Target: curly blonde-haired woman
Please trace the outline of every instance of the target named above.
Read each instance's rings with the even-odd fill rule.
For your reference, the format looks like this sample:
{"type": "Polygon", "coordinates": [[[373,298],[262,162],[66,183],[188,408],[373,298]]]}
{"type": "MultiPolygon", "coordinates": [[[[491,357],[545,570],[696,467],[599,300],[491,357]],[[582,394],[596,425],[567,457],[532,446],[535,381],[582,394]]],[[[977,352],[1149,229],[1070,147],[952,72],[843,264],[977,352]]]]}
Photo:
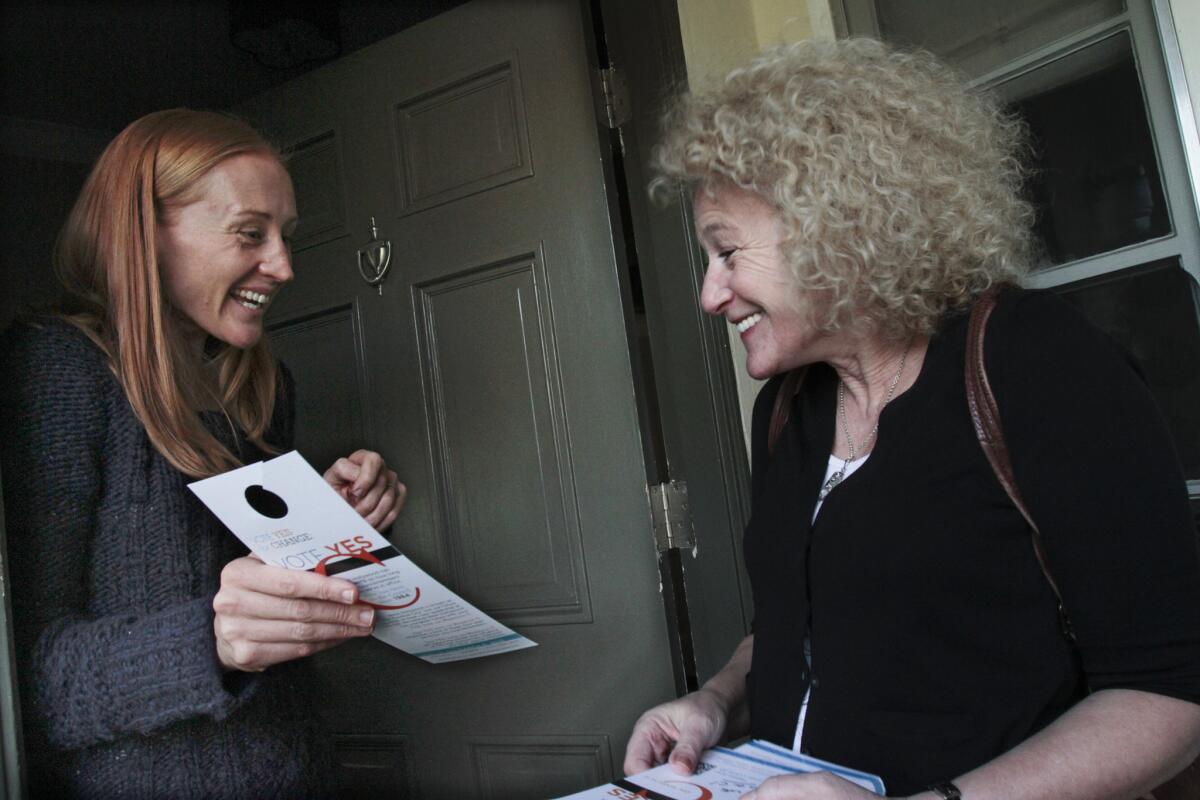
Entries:
{"type": "MultiPolygon", "coordinates": [[[[329,792],[331,744],[315,724],[313,688],[305,681],[304,656],[371,633],[374,615],[349,581],[269,566],[252,558],[187,489],[187,483],[290,448],[294,416],[290,378],[271,356],[263,335],[263,314],[292,276],[290,237],[297,221],[292,184],[278,153],[247,124],[221,113],[177,109],[153,113],[128,125],[101,154],[64,228],[55,257],[64,295],[56,311],[13,326],[3,340],[0,365],[5,387],[0,417],[9,561],[32,792],[39,797],[320,797],[329,792]]],[[[383,530],[396,518],[406,491],[378,454],[361,449],[331,466],[324,476],[369,523],[383,530]]]]}
{"type": "MultiPolygon", "coordinates": [[[[1018,282],[1031,259],[1031,208],[1020,198],[1022,128],[929,54],[896,51],[875,41],[804,42],[770,51],[708,93],[683,97],[667,115],[655,187],[693,190],[696,231],[709,260],[701,294],[703,309],[737,326],[751,376],[770,379],[756,402],[753,427],[753,509],[744,544],[755,604],[754,631],[701,690],[646,712],[635,726],[624,764],[630,774],[667,761],[689,772],[705,747],[747,734],[882,776],[892,794],[936,798],[1132,798],[1175,774],[1200,752],[1200,570],[1184,481],[1172,444],[1140,374],[1120,349],[1052,294],[1005,290],[988,324],[985,360],[1021,492],[1044,537],[1045,551],[1074,628],[1074,642],[1060,631],[1054,592],[1039,565],[1025,521],[995,477],[974,432],[963,383],[968,311],[990,286],[1018,282]],[[769,448],[770,422],[786,373],[806,369],[784,427],[769,448]]],[[[869,796],[831,773],[773,779],[748,796],[757,800],[869,796]]]]}

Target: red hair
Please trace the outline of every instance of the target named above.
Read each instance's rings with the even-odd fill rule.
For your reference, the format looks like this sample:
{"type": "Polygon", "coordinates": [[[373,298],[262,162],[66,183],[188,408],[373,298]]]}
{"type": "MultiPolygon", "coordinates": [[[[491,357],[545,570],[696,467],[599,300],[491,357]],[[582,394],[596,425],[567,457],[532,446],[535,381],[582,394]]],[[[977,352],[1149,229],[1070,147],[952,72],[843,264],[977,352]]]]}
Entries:
{"type": "MultiPolygon", "coordinates": [[[[205,428],[197,399],[182,390],[180,379],[183,371],[194,368],[173,325],[162,283],[156,252],[156,230],[164,211],[193,200],[200,180],[224,158],[257,151],[279,159],[278,152],[247,123],[224,113],[175,109],[152,113],[131,123],[103,150],[60,234],[55,251],[55,267],[65,292],[60,313],[87,333],[107,355],[111,367],[156,449],[184,474],[203,478],[240,465],[240,460],[205,428]]],[[[245,351],[220,343],[216,357],[219,364],[219,397],[212,398],[255,444],[269,450],[262,438],[270,422],[276,387],[276,369],[264,337],[245,351]]]]}

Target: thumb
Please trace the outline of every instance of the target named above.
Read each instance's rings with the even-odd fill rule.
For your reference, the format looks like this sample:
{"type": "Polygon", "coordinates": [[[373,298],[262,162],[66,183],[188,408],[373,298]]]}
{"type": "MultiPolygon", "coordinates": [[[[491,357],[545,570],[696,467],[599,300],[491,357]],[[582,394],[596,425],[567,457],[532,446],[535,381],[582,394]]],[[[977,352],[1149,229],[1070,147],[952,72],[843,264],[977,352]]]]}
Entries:
{"type": "Polygon", "coordinates": [[[673,749],[668,761],[676,773],[687,775],[694,774],[699,755],[695,746],[681,741],[673,749]]]}

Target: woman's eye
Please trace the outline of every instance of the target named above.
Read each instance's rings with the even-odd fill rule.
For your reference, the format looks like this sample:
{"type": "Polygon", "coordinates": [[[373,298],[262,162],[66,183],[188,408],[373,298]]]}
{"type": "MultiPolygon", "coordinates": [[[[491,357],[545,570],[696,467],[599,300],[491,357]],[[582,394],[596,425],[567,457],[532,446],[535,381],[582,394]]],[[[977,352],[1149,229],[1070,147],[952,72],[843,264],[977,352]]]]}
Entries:
{"type": "Polygon", "coordinates": [[[242,237],[253,241],[258,242],[263,240],[263,235],[262,231],[255,229],[244,229],[238,232],[242,237]]]}
{"type": "Polygon", "coordinates": [[[707,248],[702,248],[702,252],[705,268],[714,263],[728,264],[729,260],[738,252],[738,248],[718,249],[715,254],[707,248]]]}

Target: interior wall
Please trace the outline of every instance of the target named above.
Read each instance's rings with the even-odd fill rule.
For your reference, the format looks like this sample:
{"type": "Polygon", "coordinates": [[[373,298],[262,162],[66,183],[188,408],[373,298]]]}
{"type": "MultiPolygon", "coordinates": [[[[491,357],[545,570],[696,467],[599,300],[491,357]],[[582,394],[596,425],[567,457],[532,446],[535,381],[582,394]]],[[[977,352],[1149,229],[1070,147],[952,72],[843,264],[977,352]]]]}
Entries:
{"type": "MultiPolygon", "coordinates": [[[[690,87],[700,90],[721,80],[729,71],[746,63],[767,46],[817,37],[834,39],[835,33],[828,0],[678,0],[681,33],[690,87]]],[[[745,371],[743,347],[734,327],[728,326],[746,445],[749,451],[749,431],[754,400],[762,383],[750,377],[745,371]]]]}

